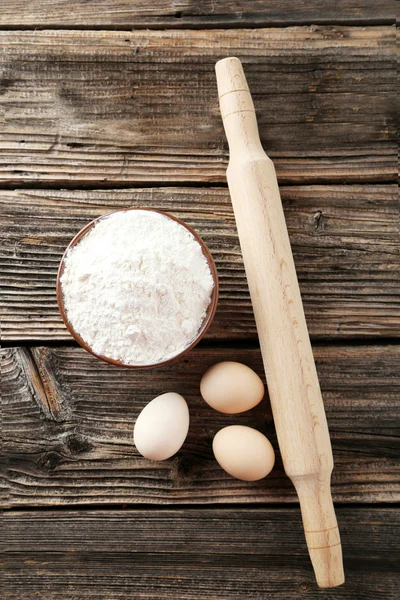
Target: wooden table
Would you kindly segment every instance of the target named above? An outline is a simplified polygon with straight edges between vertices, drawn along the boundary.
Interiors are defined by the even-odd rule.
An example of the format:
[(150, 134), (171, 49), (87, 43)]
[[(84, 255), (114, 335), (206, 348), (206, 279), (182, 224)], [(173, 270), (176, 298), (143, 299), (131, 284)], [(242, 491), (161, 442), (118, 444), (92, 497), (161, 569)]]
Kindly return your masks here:
[[(399, 205), (397, 182), (395, 5), (391, 0), (225, 1), (70, 0), (7, 0), (0, 13), (0, 135), (2, 406), (3, 599), (101, 599), (201, 600), (394, 599), (398, 597), (399, 449), (400, 332)], [(214, 62), (230, 54), (241, 57), (254, 97), (264, 147), (275, 161), (336, 457), (332, 488), (342, 535), (347, 581), (343, 587), (323, 592), (316, 587), (305, 545), (297, 501), (279, 458), (268, 479), (249, 485), (226, 476), (212, 458), (211, 441), (217, 429), (232, 423), (250, 424), (265, 432), (277, 448), (268, 399), (248, 414), (227, 417), (209, 409), (199, 396), (199, 379), (208, 366), (223, 359), (242, 361), (263, 373), (240, 250), (225, 179), (228, 153), (217, 101)], [(173, 212), (194, 227), (212, 250), (219, 272), (222, 299), (212, 328), (204, 343), (175, 365), (149, 371), (132, 372), (100, 362), (73, 343), (60, 318), (55, 297), (56, 270), (64, 248), (75, 233), (92, 218), (126, 206), (146, 206)], [(150, 399), (165, 391), (179, 391), (189, 400), (192, 421), (188, 440), (175, 458), (154, 464), (138, 456), (131, 437), (136, 416)]]

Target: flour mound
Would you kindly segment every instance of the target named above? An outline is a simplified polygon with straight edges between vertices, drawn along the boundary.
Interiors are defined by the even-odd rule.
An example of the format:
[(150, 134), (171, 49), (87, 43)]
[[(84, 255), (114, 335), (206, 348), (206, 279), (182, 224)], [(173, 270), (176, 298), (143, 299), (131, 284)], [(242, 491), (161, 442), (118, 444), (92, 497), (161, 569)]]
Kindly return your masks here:
[(131, 365), (153, 364), (174, 357), (190, 345), (201, 327), (211, 300), (213, 278), (207, 261), (198, 242), (187, 229), (172, 219), (155, 212), (140, 210), (118, 212), (100, 220), (77, 245), (67, 253), (61, 285), (65, 309), (72, 327), (95, 353)]

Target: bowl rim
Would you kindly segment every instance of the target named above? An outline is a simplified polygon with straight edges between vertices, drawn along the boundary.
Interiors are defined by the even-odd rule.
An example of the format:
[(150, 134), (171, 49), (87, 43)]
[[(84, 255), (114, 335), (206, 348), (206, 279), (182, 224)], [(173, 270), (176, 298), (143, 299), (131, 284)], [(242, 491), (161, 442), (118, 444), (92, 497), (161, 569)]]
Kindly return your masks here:
[[(88, 352), (101, 360), (117, 366), (133, 369), (146, 369), (163, 366), (169, 364), (178, 360), (196, 346), (204, 336), (208, 330), (214, 318), (218, 303), (219, 293), (219, 285), (217, 268), (211, 253), (204, 242), (196, 231), (182, 220), (174, 215), (161, 210), (150, 208), (128, 207), (102, 215), (91, 221), (80, 230), (72, 239), (66, 248), (60, 261), (57, 274), (56, 287), (57, 302), (60, 314), (67, 329), (72, 336), (78, 343), (82, 347)], [(208, 305), (206, 316), (196, 336), (188, 346), (178, 354), (166, 360), (150, 364), (130, 365), (118, 360), (114, 359), (95, 353), (83, 339), (75, 330), (68, 318), (64, 304), (61, 280), (65, 266), (65, 259), (70, 249), (76, 246), (89, 231), (100, 221), (120, 212), (135, 211), (139, 210), (153, 212), (163, 215), (175, 221), (187, 229), (194, 237), (201, 247), (203, 253), (208, 263), (214, 283), (209, 306)]]

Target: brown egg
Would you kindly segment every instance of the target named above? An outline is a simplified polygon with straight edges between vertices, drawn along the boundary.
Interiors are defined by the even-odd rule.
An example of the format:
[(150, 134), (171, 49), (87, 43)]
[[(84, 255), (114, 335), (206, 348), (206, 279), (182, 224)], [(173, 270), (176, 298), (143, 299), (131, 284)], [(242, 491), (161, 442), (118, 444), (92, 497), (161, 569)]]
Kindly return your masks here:
[(262, 399), (264, 395), (264, 386), (262, 380), (252, 369), (245, 365), (237, 362), (230, 361), (226, 361), (216, 364), (208, 369), (201, 379), (200, 388), (201, 394), (204, 400), (212, 407), (216, 410), (226, 414), (234, 414), (243, 412), (249, 410), (258, 404)]
[(263, 478), (270, 473), (274, 465), (275, 459), (274, 449), (268, 439), (260, 432), (252, 428), (245, 426), (237, 426), (235, 425), (226, 427), (218, 432), (215, 436), (213, 442), (213, 450), (215, 458), (221, 467), (229, 474), (238, 479), (246, 481), (256, 481)]

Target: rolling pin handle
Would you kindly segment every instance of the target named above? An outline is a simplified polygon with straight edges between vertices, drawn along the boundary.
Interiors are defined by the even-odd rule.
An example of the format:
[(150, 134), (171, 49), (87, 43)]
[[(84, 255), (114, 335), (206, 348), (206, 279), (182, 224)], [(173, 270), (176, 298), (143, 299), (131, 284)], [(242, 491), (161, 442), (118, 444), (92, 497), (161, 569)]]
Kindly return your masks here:
[(318, 585), (322, 588), (336, 587), (343, 584), (345, 580), (343, 565), (341, 541), (330, 489), (330, 477), (322, 483), (320, 477), (316, 474), (303, 477), (291, 477), (292, 481), (296, 489), (299, 498), (306, 541)]
[(266, 155), (261, 144), (253, 101), (240, 60), (234, 56), (218, 61), (215, 67), (216, 71), (220, 108), (227, 139), (230, 151), (231, 159), (246, 160), (251, 156), (265, 159)]

